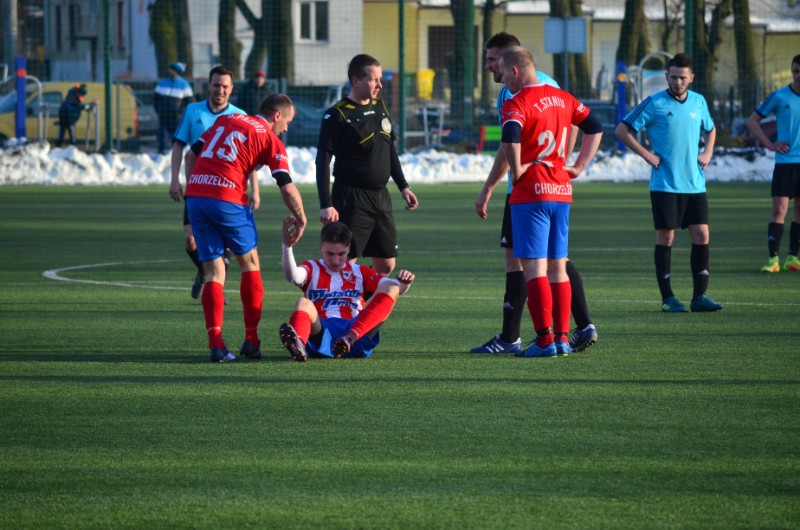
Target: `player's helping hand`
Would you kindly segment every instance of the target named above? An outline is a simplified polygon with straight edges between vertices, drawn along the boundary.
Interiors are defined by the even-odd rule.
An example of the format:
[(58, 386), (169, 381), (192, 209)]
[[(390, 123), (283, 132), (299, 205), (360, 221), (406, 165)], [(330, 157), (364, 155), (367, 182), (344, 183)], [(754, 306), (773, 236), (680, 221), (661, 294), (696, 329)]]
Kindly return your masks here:
[(320, 209), (320, 220), (322, 224), (328, 224), (339, 221), (339, 215), (337, 210), (332, 207)]
[(291, 247), (299, 240), (303, 233), (305, 226), (303, 223), (291, 215), (283, 220), (282, 229), (282, 241), (285, 246)]
[(407, 270), (402, 269), (398, 271), (396, 276), (396, 280), (404, 284), (409, 285), (415, 280), (415, 276), (412, 272)]
[(181, 202), (180, 201), (183, 195), (182, 191), (182, 187), (180, 183), (170, 183), (169, 194), (172, 199), (177, 202)]
[(418, 206), (418, 200), (414, 193), (412, 192), (410, 188), (406, 188), (401, 191), (403, 199), (406, 203), (406, 207), (405, 209), (410, 211), (415, 210)]

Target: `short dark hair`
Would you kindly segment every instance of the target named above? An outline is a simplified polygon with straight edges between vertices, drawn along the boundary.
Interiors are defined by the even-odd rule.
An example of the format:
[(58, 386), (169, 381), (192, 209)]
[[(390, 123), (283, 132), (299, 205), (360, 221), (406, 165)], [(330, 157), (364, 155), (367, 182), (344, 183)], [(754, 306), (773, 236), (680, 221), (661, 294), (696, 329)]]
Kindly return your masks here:
[(324, 225), (321, 231), (321, 243), (337, 243), (350, 246), (353, 236), (352, 232), (348, 226), (341, 222), (335, 222)]
[(266, 97), (261, 103), (258, 110), (258, 114), (266, 118), (273, 116), (278, 111), (285, 113), (290, 108), (294, 107), (293, 101), (286, 95), (277, 93), (278, 94), (272, 94)]
[(498, 32), (487, 40), (484, 47), (485, 49), (496, 48), (505, 49), (514, 46), (519, 46), (522, 44), (515, 35), (504, 32)]
[(366, 67), (371, 66), (375, 66), (380, 67), (381, 65), (377, 59), (367, 54), (359, 54), (352, 58), (348, 67), (348, 80), (352, 80), (352, 78), (362, 79), (366, 74)]
[(670, 59), (667, 65), (667, 70), (672, 67), (683, 68), (688, 68), (693, 71), (693, 63), (692, 59), (688, 54), (684, 53), (678, 53)]
[(795, 64), (800, 64), (800, 54), (799, 54), (795, 56), (794, 56), (791, 63), (792, 65)]
[(233, 80), (234, 76), (233, 72), (222, 65), (215, 65), (210, 71), (208, 81), (210, 84), (214, 75), (223, 76), (227, 75), (231, 77), (231, 80)]

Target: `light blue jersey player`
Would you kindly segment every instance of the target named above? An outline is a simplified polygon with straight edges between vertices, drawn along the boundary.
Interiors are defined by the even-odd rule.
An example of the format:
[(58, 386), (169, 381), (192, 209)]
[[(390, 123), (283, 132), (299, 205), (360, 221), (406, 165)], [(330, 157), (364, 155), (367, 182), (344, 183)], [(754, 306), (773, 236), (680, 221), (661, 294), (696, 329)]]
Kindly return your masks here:
[(209, 101), (202, 101), (188, 105), (181, 121), (173, 136), (173, 142), (178, 142), (184, 145), (192, 146), (207, 129), (211, 127), (219, 116), (230, 114), (246, 114), (245, 111), (229, 103), (224, 108), (216, 110), (212, 109)]
[(701, 134), (706, 135), (714, 129), (714, 123), (711, 117), (704, 96), (687, 89), (684, 100), (678, 100), (666, 89), (647, 98), (625, 116), (623, 122), (635, 133), (646, 127), (653, 151), (660, 157), (660, 163), (651, 169), (650, 190), (675, 193), (702, 193), (706, 191), (704, 175), (698, 161), (699, 152), (698, 148)]
[[(789, 238), (789, 252), (783, 267), (784, 271), (800, 271), (800, 206), (798, 202), (800, 195), (800, 54), (792, 59), (791, 70), (793, 79), (792, 83), (777, 90), (768, 96), (748, 119), (747, 126), (753, 136), (767, 149), (775, 153), (775, 164), (771, 186), (772, 210), (767, 234), (769, 257), (767, 264), (761, 268), (762, 272), (773, 273), (780, 271), (779, 258), (780, 245), (784, 230), (784, 223), (790, 199), (794, 199), (794, 206)], [(777, 125), (777, 137), (775, 142), (771, 141), (764, 132), (760, 123), (763, 118), (775, 114)]]
[[(220, 116), (226, 114), (246, 114), (243, 110), (228, 103), (233, 87), (233, 72), (221, 66), (217, 66), (210, 70), (208, 88), (209, 95), (207, 100), (188, 105), (173, 138), (171, 157), (171, 178), (169, 194), (174, 201), (179, 202), (183, 199), (183, 190), (180, 181), (180, 172), (183, 161), (184, 149), (197, 141), (200, 137), (216, 120)], [(191, 291), (191, 297), (199, 298), (204, 280), (203, 268), (198, 256), (197, 248), (189, 220), (188, 213), (184, 205), (183, 226), (186, 252), (198, 270)], [(251, 196), (254, 204), (253, 209), (257, 208), (260, 200), (254, 179), (252, 179), (253, 185)]]
[[(693, 283), (693, 293), (690, 306), (693, 312), (711, 312), (723, 309), (722, 304), (718, 304), (705, 294), (709, 283), (709, 247), (708, 202), (703, 170), (711, 160), (716, 136), (716, 130), (703, 96), (688, 89), (694, 78), (692, 58), (680, 52), (668, 61), (666, 76), (668, 88), (647, 98), (626, 115), (615, 131), (617, 138), (651, 166), (650, 187), (651, 206), (656, 236), (654, 255), (656, 277), (662, 300), (662, 311), (668, 313), (688, 312), (687, 308), (678, 300), (671, 288), (671, 252), (676, 230), (688, 228), (692, 244), (690, 259)], [(643, 146), (633, 134), (646, 127), (653, 152)], [(701, 153), (699, 148), (701, 136), (705, 139), (705, 149)]]

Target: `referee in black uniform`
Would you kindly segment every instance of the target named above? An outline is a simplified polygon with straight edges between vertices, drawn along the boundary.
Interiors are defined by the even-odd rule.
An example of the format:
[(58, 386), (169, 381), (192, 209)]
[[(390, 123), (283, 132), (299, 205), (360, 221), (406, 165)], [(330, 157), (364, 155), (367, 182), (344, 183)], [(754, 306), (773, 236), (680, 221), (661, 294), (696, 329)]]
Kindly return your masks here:
[[(417, 209), (418, 201), (405, 179), (394, 143), (395, 137), (390, 116), (383, 100), (378, 97), (381, 87), (382, 69), (377, 59), (365, 54), (358, 54), (349, 63), (348, 74), (352, 89), (348, 95), (326, 111), (322, 120), (316, 162), (316, 179), (320, 202), (320, 219), (323, 224), (340, 221), (349, 226), (353, 233), (349, 258), (372, 257), (372, 268), (386, 276), (394, 269), (397, 252), (397, 238), (390, 195), (386, 186), (390, 176), (398, 187), (408, 210)], [(331, 157), (335, 157), (333, 171), (334, 181), (332, 191), (330, 184), (330, 169)]]

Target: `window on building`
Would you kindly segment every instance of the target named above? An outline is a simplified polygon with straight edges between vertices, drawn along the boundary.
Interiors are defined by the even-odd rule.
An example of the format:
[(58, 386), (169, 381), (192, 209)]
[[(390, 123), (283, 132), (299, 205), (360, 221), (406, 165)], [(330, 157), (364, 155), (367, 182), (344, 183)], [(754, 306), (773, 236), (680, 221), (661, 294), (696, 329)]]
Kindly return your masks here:
[(316, 1), (312, 2), (300, 2), (300, 40), (323, 41), (329, 40), (329, 1)]

